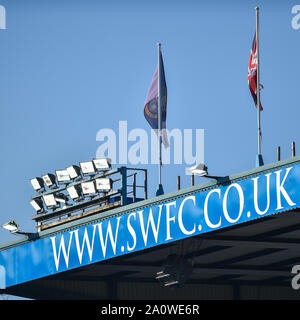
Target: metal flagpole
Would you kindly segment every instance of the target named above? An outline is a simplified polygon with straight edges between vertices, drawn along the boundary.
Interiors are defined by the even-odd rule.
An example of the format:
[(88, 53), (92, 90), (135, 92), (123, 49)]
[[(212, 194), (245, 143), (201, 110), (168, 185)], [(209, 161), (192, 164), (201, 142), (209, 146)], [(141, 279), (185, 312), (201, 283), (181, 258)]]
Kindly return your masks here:
[(261, 119), (260, 114), (261, 110), (260, 105), (260, 85), (259, 58), (259, 7), (255, 7), (256, 13), (256, 42), (257, 62), (257, 86), (256, 90), (257, 98), (257, 114), (258, 134), (258, 153), (256, 161), (256, 167), (262, 166), (264, 164), (261, 152), (261, 140), (262, 136), (261, 127)]
[(159, 184), (158, 189), (156, 193), (156, 196), (164, 194), (163, 190), (161, 178), (161, 169), (162, 165), (161, 152), (161, 146), (162, 142), (161, 131), (162, 127), (161, 118), (162, 114), (161, 113), (161, 67), (161, 61), (160, 57), (161, 53), (161, 44), (157, 42), (158, 50), (158, 148), (159, 162), (158, 166)]

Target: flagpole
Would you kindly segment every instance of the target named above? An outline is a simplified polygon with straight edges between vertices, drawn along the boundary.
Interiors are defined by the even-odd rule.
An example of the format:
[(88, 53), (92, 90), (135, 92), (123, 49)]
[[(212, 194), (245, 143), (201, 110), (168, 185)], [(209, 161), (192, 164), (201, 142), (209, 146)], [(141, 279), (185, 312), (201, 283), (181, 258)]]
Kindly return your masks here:
[(159, 158), (158, 171), (158, 176), (159, 184), (158, 189), (156, 193), (157, 197), (159, 195), (165, 194), (164, 193), (162, 185), (161, 173), (162, 161), (161, 152), (162, 148), (161, 146), (162, 142), (161, 131), (162, 127), (161, 116), (162, 116), (161, 111), (161, 61), (160, 57), (161, 53), (161, 43), (157, 42), (158, 52), (158, 154)]
[(260, 71), (259, 66), (260, 68), (259, 59), (259, 7), (255, 7), (256, 13), (256, 41), (257, 61), (257, 86), (256, 90), (257, 96), (257, 116), (258, 136), (258, 152), (256, 162), (256, 167), (262, 166), (264, 164), (261, 152), (261, 139), (262, 135), (261, 130), (261, 118), (260, 114), (261, 110), (260, 104)]
[(158, 49), (158, 130), (159, 148), (159, 185), (161, 185), (161, 62), (160, 64), (161, 44), (159, 43), (157, 43)]

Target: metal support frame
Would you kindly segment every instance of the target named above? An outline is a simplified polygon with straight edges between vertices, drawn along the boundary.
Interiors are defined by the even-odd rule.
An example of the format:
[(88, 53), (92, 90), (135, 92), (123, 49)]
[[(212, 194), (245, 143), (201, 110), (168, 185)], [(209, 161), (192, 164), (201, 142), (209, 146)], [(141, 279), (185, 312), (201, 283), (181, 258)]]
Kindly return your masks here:
[(122, 167), (120, 168), (121, 178), (121, 205), (127, 205), (127, 169), (126, 167)]
[(144, 185), (140, 186), (141, 185), (135, 185), (136, 188), (143, 188), (144, 190), (144, 199), (148, 199), (148, 182), (147, 173), (147, 169), (137, 168), (127, 168), (127, 170), (137, 171), (141, 171), (144, 172)]

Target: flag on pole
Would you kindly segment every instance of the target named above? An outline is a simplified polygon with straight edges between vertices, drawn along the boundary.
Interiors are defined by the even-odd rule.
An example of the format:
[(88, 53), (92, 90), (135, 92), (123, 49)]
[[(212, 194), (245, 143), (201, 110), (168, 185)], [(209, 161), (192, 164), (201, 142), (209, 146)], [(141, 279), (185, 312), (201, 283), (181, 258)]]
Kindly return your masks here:
[(149, 124), (150, 124), (151, 128), (155, 130), (156, 134), (159, 134), (158, 129), (159, 129), (158, 118), (158, 78), (160, 78), (161, 98), (161, 131), (162, 142), (165, 148), (169, 147), (168, 139), (166, 129), (166, 122), (167, 100), (167, 89), (165, 77), (163, 61), (161, 53), (159, 55), (161, 69), (160, 67), (160, 77), (158, 77), (158, 65), (153, 76), (152, 80), (145, 102), (144, 111), (144, 115)]
[[(256, 31), (255, 33), (250, 54), (248, 69), (248, 82), (249, 88), (255, 104), (256, 107), (257, 105), (257, 71), (258, 61), (257, 50), (256, 35)], [(261, 103), (260, 104), (260, 110), (263, 110)]]

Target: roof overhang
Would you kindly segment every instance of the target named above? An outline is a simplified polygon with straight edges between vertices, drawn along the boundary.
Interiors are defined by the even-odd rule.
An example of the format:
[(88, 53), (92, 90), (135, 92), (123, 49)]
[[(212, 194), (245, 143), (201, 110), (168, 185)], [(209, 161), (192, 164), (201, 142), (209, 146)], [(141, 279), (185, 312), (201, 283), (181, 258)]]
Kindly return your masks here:
[(298, 247), (300, 240), (300, 219), (298, 214), (300, 205), (300, 156), (289, 159), (223, 178), (217, 181), (212, 180), (203, 184), (78, 220), (40, 232), (34, 239), (20, 238), (19, 240), (2, 245), (0, 253), (0, 264), (4, 273), (6, 292), (25, 295), (28, 290), (32, 293), (35, 287), (47, 286), (51, 283), (67, 281), (84, 281), (118, 279), (132, 283), (139, 282), (155, 281), (154, 276), (170, 252), (183, 252), (184, 256), (191, 257), (196, 261), (190, 281), (194, 283), (222, 283), (226, 282), (253, 283), (263, 282), (287, 285), (290, 280), (290, 265), (299, 261)]

